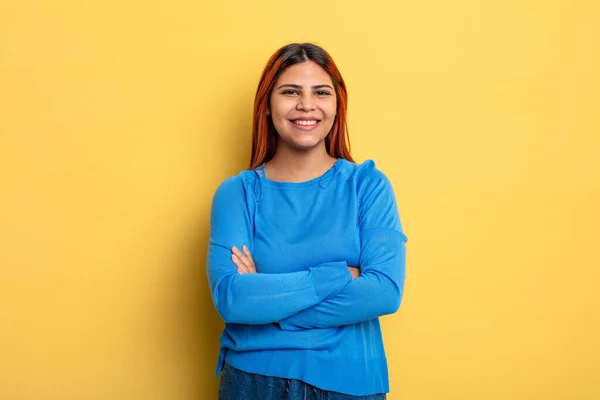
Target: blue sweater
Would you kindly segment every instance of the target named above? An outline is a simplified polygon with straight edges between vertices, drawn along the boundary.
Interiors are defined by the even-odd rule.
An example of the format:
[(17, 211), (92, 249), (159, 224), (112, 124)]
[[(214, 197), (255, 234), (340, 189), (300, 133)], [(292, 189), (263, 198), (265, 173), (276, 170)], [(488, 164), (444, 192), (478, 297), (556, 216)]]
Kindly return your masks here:
[[(322, 389), (353, 395), (367, 395), (389, 391), (387, 365), (378, 316), (395, 312), (400, 305), (405, 279), (405, 237), (403, 233), (392, 186), (371, 160), (359, 165), (338, 158), (334, 166), (320, 177), (301, 183), (277, 182), (265, 179), (264, 168), (245, 171), (224, 181), (214, 195), (211, 213), (211, 230), (207, 261), (207, 273), (213, 300), (218, 312), (225, 322), (217, 368), (217, 376), (225, 362), (240, 370), (263, 375), (300, 380)], [(231, 248), (247, 245), (252, 253), (258, 274), (239, 274), (231, 259)], [(361, 275), (353, 281), (347, 266), (360, 267)]]

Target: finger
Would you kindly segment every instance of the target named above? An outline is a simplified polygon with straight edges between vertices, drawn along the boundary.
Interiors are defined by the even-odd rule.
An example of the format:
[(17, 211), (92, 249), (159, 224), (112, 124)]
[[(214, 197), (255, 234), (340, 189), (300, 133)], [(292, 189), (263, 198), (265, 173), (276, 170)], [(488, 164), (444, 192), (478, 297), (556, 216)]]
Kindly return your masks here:
[(243, 268), (243, 265), (236, 256), (237, 255), (233, 254), (231, 255), (231, 259), (234, 264), (238, 270), (238, 272), (240, 268)]
[(251, 272), (257, 272), (255, 263), (252, 257), (252, 255), (247, 246), (243, 246), (242, 250), (244, 251), (244, 255), (245, 255), (248, 262), (247, 266), (253, 271)]
[(252, 271), (253, 272), (257, 272), (255, 263), (252, 257), (252, 255), (247, 246), (244, 245), (242, 249), (246, 257), (249, 262), (249, 267)]
[(251, 260), (248, 259), (240, 250), (235, 247), (233, 247), (232, 250), (233, 254), (243, 263), (246, 268), (251, 268)]
[(251, 265), (247, 267), (250, 273), (255, 273), (257, 272), (256, 269), (255, 265), (252, 263)]
[(248, 259), (253, 261), (253, 259), (251, 253), (248, 248), (248, 247), (244, 245), (242, 248), (242, 249), (244, 253)]
[(236, 247), (232, 247), (232, 254), (236, 255), (240, 260), (244, 259), (245, 257), (245, 255)]
[(232, 259), (236, 265), (236, 267), (244, 273), (248, 273), (253, 272), (253, 270), (250, 264), (247, 259), (243, 255), (239, 256), (234, 254), (232, 254)]
[(240, 259), (234, 254), (232, 254), (232, 260), (234, 264), (238, 270), (239, 273), (246, 273), (250, 272), (247, 268), (244, 263), (242, 263)]

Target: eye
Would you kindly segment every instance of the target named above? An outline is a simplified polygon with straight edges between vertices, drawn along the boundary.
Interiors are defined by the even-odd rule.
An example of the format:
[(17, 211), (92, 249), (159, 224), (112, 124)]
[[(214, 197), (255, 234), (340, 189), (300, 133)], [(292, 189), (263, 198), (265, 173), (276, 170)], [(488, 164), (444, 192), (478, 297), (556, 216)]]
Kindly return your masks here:
[(330, 92), (321, 90), (322, 91), (318, 91), (315, 93), (319, 96), (330, 96), (331, 94)]
[(286, 90), (285, 89), (282, 93), (282, 94), (287, 95), (296, 95), (298, 94), (296, 90), (290, 89)]

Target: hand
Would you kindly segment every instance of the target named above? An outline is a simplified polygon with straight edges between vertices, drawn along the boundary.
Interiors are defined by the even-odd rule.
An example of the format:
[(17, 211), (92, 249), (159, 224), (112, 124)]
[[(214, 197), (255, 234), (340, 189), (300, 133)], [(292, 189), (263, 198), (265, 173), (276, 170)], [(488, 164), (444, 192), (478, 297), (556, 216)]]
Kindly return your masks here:
[(355, 267), (352, 267), (348, 266), (348, 270), (351, 272), (352, 276), (352, 281), (360, 276), (360, 269)]
[(234, 246), (232, 249), (232, 260), (240, 274), (257, 273), (255, 264), (253, 260), (252, 256), (248, 248), (245, 245), (242, 247), (243, 253), (238, 249)]

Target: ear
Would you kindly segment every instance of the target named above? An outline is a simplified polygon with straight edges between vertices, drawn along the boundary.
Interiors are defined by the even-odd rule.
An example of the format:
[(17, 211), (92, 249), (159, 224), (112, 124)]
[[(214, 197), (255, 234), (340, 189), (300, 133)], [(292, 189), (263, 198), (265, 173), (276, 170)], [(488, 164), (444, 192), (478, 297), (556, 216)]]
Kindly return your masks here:
[(267, 106), (266, 115), (270, 115), (271, 113), (269, 106), (268, 108)]

